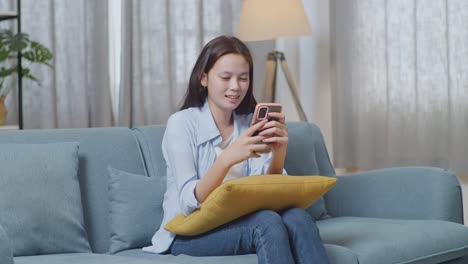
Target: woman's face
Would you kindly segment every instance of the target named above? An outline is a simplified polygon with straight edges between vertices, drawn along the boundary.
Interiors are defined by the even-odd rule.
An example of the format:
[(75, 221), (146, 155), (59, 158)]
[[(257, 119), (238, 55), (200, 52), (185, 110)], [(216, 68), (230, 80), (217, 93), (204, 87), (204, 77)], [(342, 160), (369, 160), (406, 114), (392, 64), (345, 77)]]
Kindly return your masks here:
[(201, 82), (203, 86), (207, 87), (208, 91), (208, 102), (211, 108), (215, 107), (219, 110), (230, 113), (236, 109), (242, 101), (245, 96), (249, 86), (250, 81), (249, 78), (249, 65), (243, 56), (236, 54), (226, 54), (218, 59), (214, 65), (208, 73), (203, 75)]

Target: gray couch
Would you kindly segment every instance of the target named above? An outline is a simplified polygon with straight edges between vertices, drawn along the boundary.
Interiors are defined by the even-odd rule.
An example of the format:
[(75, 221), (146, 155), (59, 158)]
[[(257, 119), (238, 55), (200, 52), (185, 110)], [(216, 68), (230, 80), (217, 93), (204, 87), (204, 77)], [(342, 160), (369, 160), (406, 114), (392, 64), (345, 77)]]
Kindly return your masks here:
[[(257, 262), (255, 255), (216, 257), (197, 257), (147, 254), (140, 249), (149, 243), (161, 220), (161, 207), (164, 184), (165, 166), (160, 146), (165, 127), (156, 125), (132, 129), (120, 128), (65, 129), (10, 131), (0, 132), (0, 191), (10, 193), (0, 204), (0, 226), (0, 263), (32, 264), (125, 263), (143, 264), (174, 263), (240, 263), (245, 264)], [(372, 171), (339, 177), (337, 185), (307, 211), (316, 218), (331, 263), (361, 264), (396, 263), (468, 263), (468, 228), (463, 225), (462, 196), (460, 185), (455, 175), (445, 169), (422, 167), (406, 167)], [(290, 122), (289, 126), (290, 140), (285, 168), (290, 175), (335, 175), (319, 128), (310, 123)], [(77, 147), (77, 165), (67, 165)], [(73, 144), (55, 146), (53, 142), (75, 142)], [(77, 186), (72, 185), (74, 168), (76, 172)], [(69, 176), (70, 180), (61, 181), (60, 175), (65, 175)], [(23, 180), (23, 174), (28, 174), (33, 180)], [(48, 181), (49, 174), (57, 179)], [(39, 166), (32, 170), (29, 166)]]

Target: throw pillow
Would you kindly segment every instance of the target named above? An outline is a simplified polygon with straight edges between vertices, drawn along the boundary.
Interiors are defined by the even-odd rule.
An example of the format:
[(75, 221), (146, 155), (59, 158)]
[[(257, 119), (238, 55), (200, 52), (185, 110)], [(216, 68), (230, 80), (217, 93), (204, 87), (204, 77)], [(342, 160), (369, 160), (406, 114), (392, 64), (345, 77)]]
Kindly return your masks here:
[(4, 230), (2, 226), (0, 224), (0, 263), (5, 264), (13, 264), (13, 258), (11, 249), (10, 245), (10, 241)]
[(40, 144), (0, 144), (0, 222), (10, 239), (14, 256), (38, 255), (62, 253), (86, 253), (91, 251), (84, 225), (80, 188), (78, 178), (78, 142), (64, 142), (60, 143)]
[(198, 209), (188, 216), (180, 214), (166, 224), (164, 228), (173, 233), (181, 235), (196, 235), (204, 233), (233, 220), (250, 213), (261, 209), (265, 209), (279, 211), (292, 207), (307, 208), (316, 201), (336, 183), (336, 178), (317, 176), (295, 176), (273, 175), (260, 175), (256, 176), (251, 176), (226, 182), (213, 191)]
[(134, 174), (108, 167), (110, 177), (109, 182), (110, 219), (110, 230), (111, 238), (109, 251), (113, 254), (125, 250), (142, 247), (151, 244), (151, 239), (161, 222), (163, 213), (162, 208), (162, 202), (166, 186), (166, 177), (149, 177), (142, 175)]

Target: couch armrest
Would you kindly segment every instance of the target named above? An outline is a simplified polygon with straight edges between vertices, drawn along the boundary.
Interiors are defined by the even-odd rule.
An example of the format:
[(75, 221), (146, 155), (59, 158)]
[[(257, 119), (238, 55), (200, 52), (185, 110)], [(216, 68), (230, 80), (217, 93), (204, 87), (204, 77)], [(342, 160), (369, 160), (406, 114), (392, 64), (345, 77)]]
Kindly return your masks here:
[(12, 252), (10, 245), (10, 241), (5, 231), (1, 225), (0, 226), (0, 263), (5, 264), (14, 264)]
[(438, 168), (426, 167), (402, 167), (370, 171), (340, 176), (335, 187), (326, 194), (325, 199), (328, 212), (334, 217), (343, 216), (353, 216), (398, 219), (429, 219), (442, 220), (463, 223), (462, 189), (457, 178), (451, 171)]

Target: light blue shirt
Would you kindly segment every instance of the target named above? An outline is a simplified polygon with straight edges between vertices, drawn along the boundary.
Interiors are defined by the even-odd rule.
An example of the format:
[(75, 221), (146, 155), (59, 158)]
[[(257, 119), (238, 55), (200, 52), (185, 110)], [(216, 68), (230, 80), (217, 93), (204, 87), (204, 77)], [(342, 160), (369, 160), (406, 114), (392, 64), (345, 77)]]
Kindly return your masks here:
[[(206, 102), (201, 108), (194, 107), (177, 112), (169, 117), (162, 143), (162, 151), (167, 165), (167, 188), (163, 202), (164, 215), (160, 228), (154, 235), (152, 239), (152, 246), (146, 247), (143, 251), (154, 253), (162, 253), (168, 250), (176, 235), (164, 229), (165, 225), (177, 215), (181, 213), (188, 215), (201, 206), (195, 197), (194, 189), (201, 177), (205, 175), (215, 161), (216, 155), (215, 148), (222, 140), (220, 133), (214, 122), (208, 103)], [(243, 174), (247, 176), (265, 174), (271, 162), (272, 154), (267, 153), (258, 158), (250, 158), (243, 162)], [(238, 115), (234, 113), (233, 141), (250, 126), (252, 115)], [(283, 169), (283, 174), (287, 173)]]

